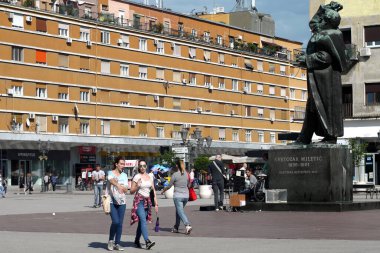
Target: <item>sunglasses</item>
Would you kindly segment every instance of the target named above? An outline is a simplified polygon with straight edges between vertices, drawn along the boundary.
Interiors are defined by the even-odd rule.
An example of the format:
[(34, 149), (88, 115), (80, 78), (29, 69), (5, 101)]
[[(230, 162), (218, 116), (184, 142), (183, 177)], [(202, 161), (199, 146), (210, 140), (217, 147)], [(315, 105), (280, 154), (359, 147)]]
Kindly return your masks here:
[(141, 167), (145, 168), (148, 166), (146, 165), (139, 165), (140, 169)]

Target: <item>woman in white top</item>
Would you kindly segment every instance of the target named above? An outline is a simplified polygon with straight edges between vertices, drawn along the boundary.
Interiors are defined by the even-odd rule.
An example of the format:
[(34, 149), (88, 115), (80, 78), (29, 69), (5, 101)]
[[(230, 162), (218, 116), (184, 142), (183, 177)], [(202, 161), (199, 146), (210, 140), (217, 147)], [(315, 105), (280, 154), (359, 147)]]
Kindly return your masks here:
[(146, 172), (147, 166), (145, 161), (141, 160), (138, 164), (138, 174), (135, 175), (132, 181), (131, 190), (130, 189), (131, 194), (136, 193), (134, 198), (132, 211), (131, 214), (131, 225), (138, 222), (138, 226), (134, 243), (137, 248), (142, 248), (140, 242), (140, 238), (142, 234), (146, 243), (146, 249), (151, 249), (155, 244), (155, 242), (151, 242), (148, 237), (147, 222), (152, 223), (151, 209), (152, 203), (150, 196), (150, 192), (152, 189), (154, 198), (155, 208), (156, 213), (158, 212), (158, 208), (156, 194), (153, 183), (152, 179)]

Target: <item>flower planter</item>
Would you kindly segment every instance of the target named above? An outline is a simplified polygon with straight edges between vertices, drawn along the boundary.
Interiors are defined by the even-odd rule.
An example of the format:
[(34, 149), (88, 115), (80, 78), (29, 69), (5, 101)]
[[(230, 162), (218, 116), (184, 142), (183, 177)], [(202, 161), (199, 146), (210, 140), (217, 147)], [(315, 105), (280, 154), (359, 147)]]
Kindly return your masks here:
[(205, 199), (210, 199), (212, 195), (212, 186), (210, 185), (200, 185), (199, 188), (199, 194), (200, 198)]

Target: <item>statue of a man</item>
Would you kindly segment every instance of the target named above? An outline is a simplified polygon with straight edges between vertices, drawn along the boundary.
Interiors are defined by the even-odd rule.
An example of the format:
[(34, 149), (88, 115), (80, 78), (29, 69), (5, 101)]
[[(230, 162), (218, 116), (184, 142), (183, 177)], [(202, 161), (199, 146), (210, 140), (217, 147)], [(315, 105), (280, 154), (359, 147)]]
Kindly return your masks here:
[(338, 137), (343, 136), (342, 94), (341, 74), (347, 67), (348, 63), (345, 52), (345, 45), (342, 34), (338, 27), (340, 23), (340, 16), (338, 12), (344, 7), (338, 3), (332, 2), (327, 5), (321, 5), (317, 12), (313, 17), (309, 23), (312, 33), (313, 33), (308, 43), (306, 51), (306, 55), (298, 55), (297, 60), (301, 66), (306, 66), (307, 70), (308, 98), (306, 106), (306, 113), (302, 129), (296, 143), (310, 144), (313, 134), (324, 137), (322, 142), (329, 143), (336, 143)]

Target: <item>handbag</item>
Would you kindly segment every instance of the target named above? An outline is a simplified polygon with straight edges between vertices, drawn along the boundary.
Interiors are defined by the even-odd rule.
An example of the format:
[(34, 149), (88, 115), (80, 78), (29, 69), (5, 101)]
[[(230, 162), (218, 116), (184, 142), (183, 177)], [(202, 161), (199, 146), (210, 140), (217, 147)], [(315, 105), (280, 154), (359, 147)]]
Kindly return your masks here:
[(198, 198), (197, 197), (196, 193), (193, 187), (190, 187), (189, 190), (189, 197), (188, 201), (194, 201)]
[(108, 193), (108, 188), (106, 188), (105, 195), (102, 195), (102, 204), (103, 210), (105, 214), (110, 214), (111, 210), (111, 206), (110, 208), (111, 202), (110, 204), (111, 200), (111, 196)]

